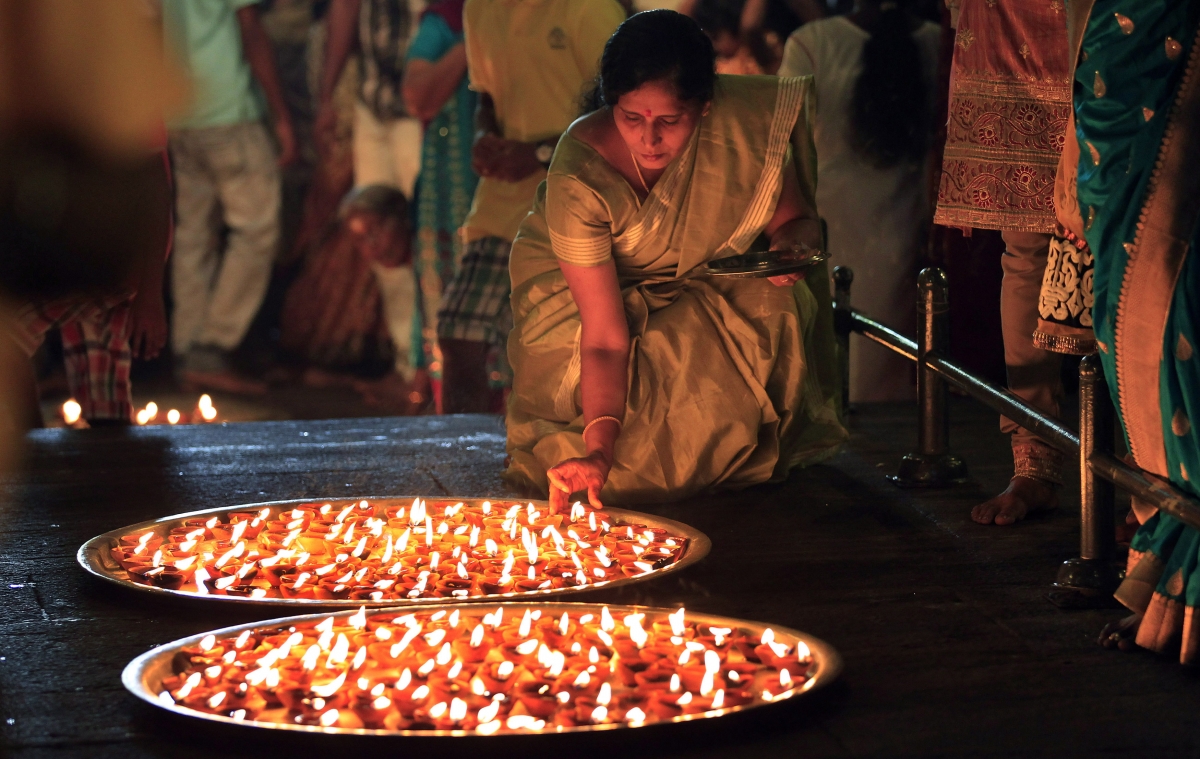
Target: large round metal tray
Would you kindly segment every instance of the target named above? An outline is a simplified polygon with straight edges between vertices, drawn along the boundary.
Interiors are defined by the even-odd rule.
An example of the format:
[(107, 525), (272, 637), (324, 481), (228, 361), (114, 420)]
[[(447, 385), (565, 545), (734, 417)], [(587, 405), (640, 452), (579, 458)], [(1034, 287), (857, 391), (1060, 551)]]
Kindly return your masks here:
[[(88, 572), (97, 577), (133, 590), (161, 597), (172, 597), (275, 607), (310, 609), (372, 608), (467, 603), (477, 602), (494, 603), (501, 600), (570, 596), (657, 578), (680, 570), (702, 559), (711, 550), (711, 541), (705, 534), (685, 524), (644, 513), (614, 508), (603, 509), (621, 524), (635, 523), (665, 529), (688, 540), (683, 553), (674, 563), (641, 575), (599, 582), (583, 587), (535, 590), (460, 598), (385, 599), (380, 601), (270, 598), (259, 599), (224, 595), (205, 595), (194, 592), (156, 587), (132, 581), (126, 571), (112, 559), (110, 550), (122, 536), (150, 531), (163, 536), (185, 519), (206, 518), (231, 512), (270, 509), (271, 516), (300, 504), (330, 503), (335, 506), (366, 501), (375, 504), (378, 514), (395, 502), (410, 501), (419, 496), (384, 496), (328, 499), (313, 498), (243, 504), (180, 514), (134, 524), (101, 534), (84, 543), (77, 552), (77, 562)], [(489, 500), (496, 502), (531, 503), (544, 508), (548, 502), (528, 499), (435, 497), (428, 500), (441, 502), (451, 500), (471, 504)]]
[[(174, 658), (181, 648), (196, 646), (209, 634), (220, 640), (235, 637), (243, 631), (321, 621), (329, 617), (346, 617), (358, 612), (342, 611), (331, 614), (312, 614), (233, 626), (181, 639), (150, 650), (131, 661), (122, 672), (122, 683), (133, 695), (154, 706), (182, 716), (210, 722), (264, 729), (328, 735), (461, 737), (479, 734), (472, 730), (450, 729), (416, 729), (394, 730), (330, 727), (269, 721), (241, 720), (191, 709), (161, 698), (161, 681), (174, 674)], [(575, 733), (646, 727), (714, 718), (758, 708), (777, 705), (811, 693), (830, 684), (840, 674), (843, 664), (839, 653), (823, 640), (790, 628), (715, 615), (685, 612), (687, 622), (730, 628), (757, 635), (770, 626), (777, 641), (792, 647), (801, 642), (811, 650), (812, 663), (804, 683), (765, 700), (760, 694), (751, 703), (637, 724), (614, 722), (572, 727), (548, 726), (539, 731), (502, 728), (494, 736)], [(477, 604), (457, 604), (437, 607), (448, 612), (458, 609), (464, 614), (475, 615), (502, 606), (507, 614), (523, 615), (525, 609), (538, 609), (555, 617), (566, 611), (573, 614), (600, 613), (602, 605), (586, 603), (505, 603), (485, 608)], [(641, 612), (649, 623), (664, 619), (672, 610), (652, 607), (611, 605), (607, 607), (615, 617)], [(373, 609), (367, 617), (412, 611), (410, 606), (392, 609)]]

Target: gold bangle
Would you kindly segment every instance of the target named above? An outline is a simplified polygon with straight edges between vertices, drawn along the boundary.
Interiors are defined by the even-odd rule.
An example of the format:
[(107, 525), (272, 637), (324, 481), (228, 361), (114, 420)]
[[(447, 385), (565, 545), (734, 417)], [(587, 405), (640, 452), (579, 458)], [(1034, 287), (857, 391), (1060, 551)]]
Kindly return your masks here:
[(597, 417), (590, 421), (584, 428), (581, 434), (581, 437), (585, 437), (589, 429), (594, 425), (602, 421), (609, 420), (617, 423), (618, 427), (618, 435), (623, 426), (623, 422), (617, 417), (609, 415)]

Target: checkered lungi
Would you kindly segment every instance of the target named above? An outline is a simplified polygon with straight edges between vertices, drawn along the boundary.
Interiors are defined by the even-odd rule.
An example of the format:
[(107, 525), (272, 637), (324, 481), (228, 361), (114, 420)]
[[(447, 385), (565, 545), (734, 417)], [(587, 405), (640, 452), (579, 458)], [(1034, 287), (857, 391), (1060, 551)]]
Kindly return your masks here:
[(61, 333), (69, 391), (82, 408), (81, 417), (88, 420), (132, 420), (133, 410), (130, 375), (131, 353), (129, 341), (132, 324), (130, 313), (131, 296), (127, 293), (106, 298), (88, 298), (70, 297), (25, 304), (18, 309), (12, 335), (18, 345), (31, 358), (49, 331), (58, 327)]
[(511, 283), (508, 267), (511, 241), (496, 237), (483, 237), (467, 244), (455, 275), (445, 290), (437, 316), (438, 326), (437, 331), (439, 339), (453, 339), (487, 343), (494, 348), (503, 350), (512, 326), (512, 317), (509, 302)]

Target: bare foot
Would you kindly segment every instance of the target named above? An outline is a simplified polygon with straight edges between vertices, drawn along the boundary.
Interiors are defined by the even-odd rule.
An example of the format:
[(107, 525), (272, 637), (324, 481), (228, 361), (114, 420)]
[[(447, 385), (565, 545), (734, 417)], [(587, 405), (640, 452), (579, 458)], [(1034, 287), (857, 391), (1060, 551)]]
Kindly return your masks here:
[(1032, 478), (1021, 476), (1014, 476), (1004, 492), (975, 507), (972, 511), (972, 519), (981, 524), (1010, 525), (1034, 513), (1058, 507), (1057, 487)]
[(1138, 648), (1135, 639), (1142, 618), (1141, 614), (1133, 614), (1118, 621), (1106, 625), (1101, 632), (1098, 642), (1102, 646), (1109, 649), (1116, 649), (1127, 652), (1133, 651)]

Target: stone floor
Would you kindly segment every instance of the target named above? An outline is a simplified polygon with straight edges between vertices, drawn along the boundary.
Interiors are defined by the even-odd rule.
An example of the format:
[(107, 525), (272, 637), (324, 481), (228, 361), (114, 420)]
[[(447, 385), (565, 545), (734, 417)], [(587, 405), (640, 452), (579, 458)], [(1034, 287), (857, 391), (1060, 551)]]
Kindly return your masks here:
[(20, 758), (75, 757), (329, 756), (374, 754), (535, 756), (776, 757), (1093, 757), (1097, 756), (1196, 757), (1200, 748), (1200, 688), (1194, 675), (1166, 657), (1106, 652), (1094, 643), (1099, 628), (1119, 611), (1061, 611), (1044, 598), (1057, 566), (1077, 549), (1077, 496), (1068, 487), (1061, 510), (1012, 528), (981, 527), (968, 520), (969, 506), (1003, 486), (1009, 464), (1005, 442), (989, 412), (955, 399), (951, 443), (968, 461), (976, 483), (949, 491), (902, 491), (884, 480), (914, 439), (913, 409), (898, 405), (864, 406), (855, 415), (850, 446), (828, 463), (797, 473), (784, 484), (641, 508), (689, 523), (714, 538), (709, 558), (669, 579), (598, 593), (588, 600), (666, 605), (757, 619), (805, 630), (832, 643), (845, 657), (845, 672), (830, 690), (742, 717), (581, 737), (546, 736), (493, 740), (296, 740), (245, 729), (214, 731), (169, 719), (123, 692), (118, 678), (123, 665), (142, 651), (186, 635), (255, 618), (252, 612), (209, 605), (161, 604), (90, 580), (73, 561), (77, 546), (95, 534), (140, 520), (205, 507), (273, 499), (371, 494), (499, 495), (504, 432), (496, 417), (382, 418), (145, 428), (127, 432), (46, 430), (33, 434), (26, 475), (0, 482), (0, 755)]

